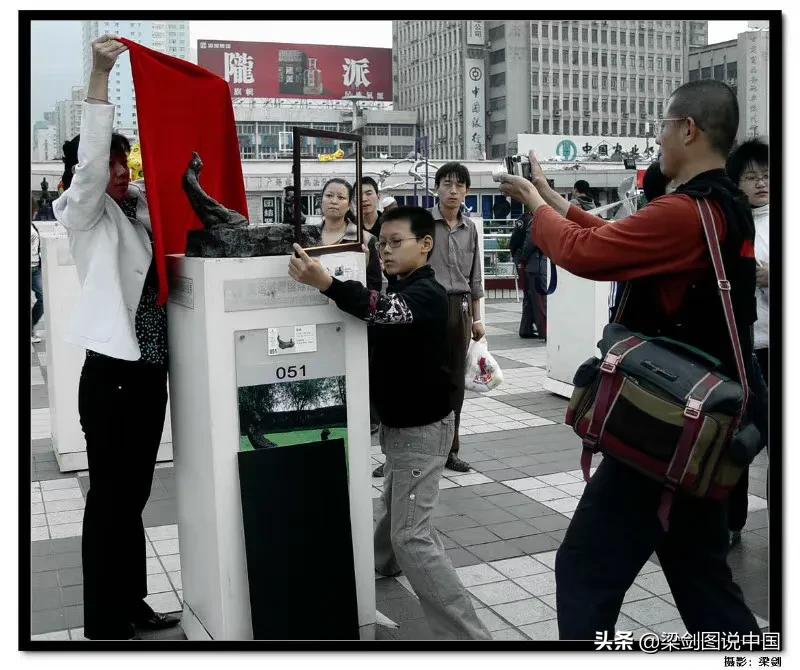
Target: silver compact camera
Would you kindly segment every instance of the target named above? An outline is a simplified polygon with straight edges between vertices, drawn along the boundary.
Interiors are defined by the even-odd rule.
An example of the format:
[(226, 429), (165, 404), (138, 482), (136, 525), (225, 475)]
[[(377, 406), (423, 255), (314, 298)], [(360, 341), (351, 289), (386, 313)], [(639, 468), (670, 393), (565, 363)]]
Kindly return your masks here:
[(532, 176), (530, 161), (528, 157), (520, 154), (505, 157), (492, 171), (492, 179), (496, 182), (501, 182), (503, 176), (507, 174), (520, 176), (530, 181)]

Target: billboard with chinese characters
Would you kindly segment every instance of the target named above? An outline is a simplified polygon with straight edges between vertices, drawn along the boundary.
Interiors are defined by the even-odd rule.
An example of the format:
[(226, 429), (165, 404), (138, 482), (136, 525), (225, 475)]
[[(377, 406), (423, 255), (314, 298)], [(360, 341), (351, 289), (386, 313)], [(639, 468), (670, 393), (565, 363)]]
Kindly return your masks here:
[(753, 30), (738, 35), (738, 88), (737, 93), (740, 111), (739, 139), (755, 136), (765, 136), (769, 134), (768, 122), (769, 114), (769, 32), (764, 30)]
[(464, 78), (465, 86), (464, 97), (466, 109), (464, 111), (464, 156), (466, 160), (480, 160), (486, 158), (485, 143), (486, 139), (485, 83), (485, 65), (483, 59), (465, 59), (465, 74)]
[(339, 99), (351, 95), (362, 95), (366, 98), (378, 101), (392, 101), (392, 49), (363, 47), (255, 42), (230, 42), (214, 40), (198, 40), (198, 65), (211, 71), (226, 80), (230, 87), (232, 98), (296, 98)]

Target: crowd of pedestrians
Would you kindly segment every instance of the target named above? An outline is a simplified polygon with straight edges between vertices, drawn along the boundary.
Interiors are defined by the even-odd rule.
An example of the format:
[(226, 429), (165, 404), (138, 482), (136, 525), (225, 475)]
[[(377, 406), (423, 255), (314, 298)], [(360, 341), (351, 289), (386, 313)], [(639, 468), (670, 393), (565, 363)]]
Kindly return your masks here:
[[(480, 301), (484, 294), (478, 230), (463, 206), (472, 181), (465, 165), (450, 161), (435, 172), (436, 205), (427, 210), (382, 200), (377, 182), (364, 176), (356, 202), (354, 185), (339, 177), (330, 179), (321, 191), (322, 241), (325, 246), (363, 241), (367, 257), (366, 284), (332, 278), (321, 263), (296, 245), (289, 269), (291, 278), (320, 290), (342, 310), (368, 322), (371, 418), (387, 460), (374, 474), (385, 478), (374, 540), (376, 571), (383, 575), (405, 574), (418, 597), (433, 634), (440, 639), (491, 639), (446, 553), (432, 521), (444, 469), (467, 473), (471, 467), (459, 455), (459, 421), (464, 399), (465, 362), (469, 342), (486, 336)], [(725, 375), (738, 377), (697, 201), (708, 200), (720, 241), (740, 344), (753, 406), (747, 410), (767, 443), (766, 412), (769, 359), (769, 161), (767, 144), (755, 139), (734, 147), (740, 117), (735, 95), (726, 84), (707, 80), (687, 83), (672, 93), (657, 132), (661, 155), (644, 180), (647, 204), (626, 219), (610, 222), (588, 212), (596, 207), (587, 182), (577, 181), (570, 201), (552, 189), (531, 152), (532, 178), (505, 176), (499, 191), (523, 204), (527, 211), (515, 227), (514, 259), (524, 280), (525, 304), (519, 336), (546, 338), (547, 261), (583, 278), (618, 282), (625, 287), (625, 308), (614, 317), (631, 330), (649, 337), (668, 336), (717, 358)], [(70, 338), (88, 351), (79, 388), (79, 416), (86, 437), (90, 479), (83, 530), (85, 636), (91, 639), (132, 638), (138, 628), (162, 628), (177, 621), (148, 608), (142, 511), (149, 494), (166, 405), (167, 350), (166, 312), (159, 306), (146, 193), (129, 183), (127, 139), (112, 132), (114, 108), (108, 101), (108, 74), (125, 47), (106, 35), (92, 43), (93, 63), (79, 136), (65, 144), (64, 194), (52, 204), (56, 218), (66, 229), (83, 288)], [(747, 514), (747, 470), (727, 501), (676, 494), (668, 528), (659, 522), (661, 484), (610, 456), (604, 458), (585, 489), (556, 557), (558, 625), (561, 639), (594, 639), (598, 631), (612, 632), (626, 592), (653, 551), (658, 556), (682, 619), (690, 632), (759, 632), (727, 563), (729, 547), (737, 542)], [(31, 225), (31, 275), (37, 299), (32, 312), (31, 338), (42, 311), (38, 230)], [(359, 230), (352, 210), (360, 205), (363, 230)], [(408, 369), (425, 369), (423, 384)]]

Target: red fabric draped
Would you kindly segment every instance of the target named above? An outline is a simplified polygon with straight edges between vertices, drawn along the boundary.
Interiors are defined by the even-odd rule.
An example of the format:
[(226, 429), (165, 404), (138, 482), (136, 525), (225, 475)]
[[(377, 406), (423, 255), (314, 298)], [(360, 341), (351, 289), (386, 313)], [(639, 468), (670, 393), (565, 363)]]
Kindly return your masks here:
[(119, 39), (129, 48), (135, 92), (146, 192), (152, 225), (159, 282), (159, 303), (165, 304), (168, 294), (166, 254), (185, 253), (187, 231), (203, 227), (192, 208), (181, 184), (194, 150), (201, 156), (204, 166), (199, 180), (206, 193), (227, 207), (248, 216), (238, 140), (228, 84), (224, 80), (205, 69), (183, 60), (160, 53), (125, 39)]

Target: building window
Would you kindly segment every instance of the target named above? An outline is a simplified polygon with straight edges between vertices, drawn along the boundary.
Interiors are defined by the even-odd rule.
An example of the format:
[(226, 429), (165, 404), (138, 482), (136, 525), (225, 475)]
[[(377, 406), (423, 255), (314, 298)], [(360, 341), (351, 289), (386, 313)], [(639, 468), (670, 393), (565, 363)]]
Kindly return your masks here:
[(574, 88), (578, 88), (579, 86), (579, 74), (577, 73), (573, 73), (572, 76), (572, 87)]
[(602, 133), (603, 135), (607, 135), (608, 133), (608, 123), (607, 121), (603, 121), (602, 124)]
[(644, 55), (639, 55), (638, 60), (639, 68), (640, 70), (644, 70), (645, 66), (645, 59)]
[(617, 99), (612, 99), (611, 102), (611, 111), (612, 113), (616, 113), (617, 111)]
[(532, 33), (532, 37), (538, 37), (539, 32), (537, 23), (532, 23), (532, 28), (531, 26)]
[(562, 41), (567, 41), (569, 37), (569, 29), (567, 25), (562, 25), (561, 35), (562, 37)]
[(537, 134), (541, 131), (539, 130), (540, 124), (539, 119), (533, 119), (532, 122), (532, 132), (536, 134)]
[(549, 124), (549, 120), (544, 118), (543, 123), (543, 133), (545, 134), (549, 134), (550, 130)]
[(666, 47), (668, 50), (672, 48), (672, 39), (671, 35), (667, 35), (666, 38)]
[(495, 87), (504, 85), (506, 80), (506, 75), (505, 71), (500, 73), (494, 74), (490, 76), (490, 85)]
[(542, 37), (545, 38), (549, 38), (549, 27), (547, 24), (543, 24), (542, 27)]
[(578, 40), (578, 28), (573, 26), (572, 31), (572, 41), (577, 42)]
[(535, 88), (539, 86), (539, 74), (538, 72), (534, 72), (533, 74), (532, 72), (532, 84)]
[(591, 78), (591, 82), (593, 90), (598, 88), (598, 76), (594, 74)]
[(666, 71), (671, 73), (672, 69), (672, 60), (669, 56), (666, 59)]
[(596, 29), (592, 29), (591, 32), (591, 39), (592, 43), (596, 44), (598, 41), (598, 30)]
[(568, 88), (569, 86), (569, 73), (567, 72), (563, 72), (562, 75), (562, 87), (564, 88)]
[(617, 33), (615, 30), (611, 30), (613, 31), (610, 31), (610, 41), (611, 45), (616, 45), (617, 43)]
[(569, 62), (569, 49), (563, 49), (562, 52), (562, 63), (566, 66)]
[(594, 135), (598, 135), (599, 133), (599, 124), (597, 121), (593, 121), (592, 124), (592, 134)]
[(735, 85), (737, 78), (737, 62), (728, 62), (727, 65), (727, 75), (728, 79), (732, 81)]
[(589, 75), (584, 74), (583, 76), (582, 74), (582, 84), (583, 88), (588, 88), (589, 84)]
[(534, 63), (538, 63), (539, 61), (539, 51), (538, 47), (534, 47), (532, 50), (532, 62)]
[(588, 28), (582, 28), (581, 31), (581, 37), (583, 42), (587, 42), (588, 40)]
[(553, 125), (552, 132), (557, 135), (560, 131), (560, 125), (559, 121), (554, 119), (553, 121)]
[(574, 112), (578, 112), (579, 110), (579, 101), (577, 97), (576, 97), (572, 99), (572, 111)]
[(682, 71), (681, 70), (681, 62), (680, 58), (675, 57), (675, 70), (678, 72)]
[(542, 103), (544, 111), (549, 112), (550, 110), (550, 99), (548, 95), (544, 95), (543, 97), (542, 95)]
[(543, 86), (545, 86), (549, 85), (550, 81), (550, 76), (548, 72), (544, 72), (543, 74), (542, 72), (542, 82)]
[(607, 52), (603, 52), (601, 55), (601, 66), (606, 67), (608, 66)]
[(601, 111), (605, 113), (608, 111), (608, 101), (604, 98), (601, 102)]
[(489, 58), (491, 64), (495, 64), (500, 63), (505, 61), (505, 49), (499, 49), (490, 53), (490, 60)]
[(649, 71), (653, 71), (654, 67), (654, 57), (652, 56), (648, 56), (647, 61), (647, 67)]
[(582, 53), (582, 64), (584, 65), (588, 65), (588, 59), (589, 57), (588, 52), (584, 51)]
[(574, 135), (580, 134), (579, 133), (579, 121), (577, 120), (573, 120), (572, 125), (572, 131)]
[(627, 33), (621, 30), (620, 35), (620, 45), (625, 46), (626, 44), (626, 37)]
[(626, 67), (627, 63), (627, 55), (625, 54), (620, 54), (620, 66), (622, 67)]
[(660, 32), (657, 36), (657, 48), (662, 50), (663, 46), (663, 37), (661, 33)]
[(571, 61), (572, 65), (576, 65), (576, 67), (579, 63), (579, 54), (578, 50), (573, 50), (572, 53)]
[(605, 30), (601, 30), (601, 43), (603, 44), (607, 44), (607, 31)]
[(596, 98), (592, 100), (592, 111), (594, 112), (598, 112), (598, 101)]
[(648, 45), (649, 49), (654, 47), (654, 37), (652, 32), (651, 31), (648, 35)]
[(505, 23), (493, 28), (488, 31), (488, 36), (491, 41), (494, 41), (503, 38), (505, 33)]
[(490, 129), (492, 134), (505, 133), (506, 131), (506, 120), (501, 120), (497, 121), (493, 121), (490, 125)]
[(543, 63), (548, 64), (549, 64), (549, 50), (543, 47), (542, 51), (542, 55)]
[(532, 99), (532, 108), (535, 112), (539, 110), (539, 100), (538, 96), (534, 96)]
[(696, 81), (700, 79), (700, 73), (699, 69), (689, 70), (689, 81)]
[(591, 54), (591, 62), (592, 66), (597, 66), (598, 64), (598, 53), (593, 51)]
[(492, 111), (496, 111), (505, 109), (506, 104), (506, 100), (505, 96), (500, 96), (498, 97), (490, 98), (489, 105), (489, 109)]
[(617, 65), (617, 55), (616, 53), (612, 53), (610, 62), (612, 67), (616, 67)]
[(720, 81), (724, 81), (725, 79), (724, 71), (725, 67), (724, 64), (714, 65), (714, 79)]
[(505, 156), (505, 143), (498, 143), (500, 144), (495, 144), (491, 146), (491, 158), (501, 158)]
[(638, 45), (641, 47), (644, 47), (644, 40), (645, 36), (644, 33), (639, 33)]
[(612, 121), (611, 124), (611, 134), (613, 135), (617, 135), (618, 133), (618, 125), (616, 121)]
[(649, 100), (647, 106), (648, 115), (651, 117), (654, 115), (654, 102), (653, 100)]

